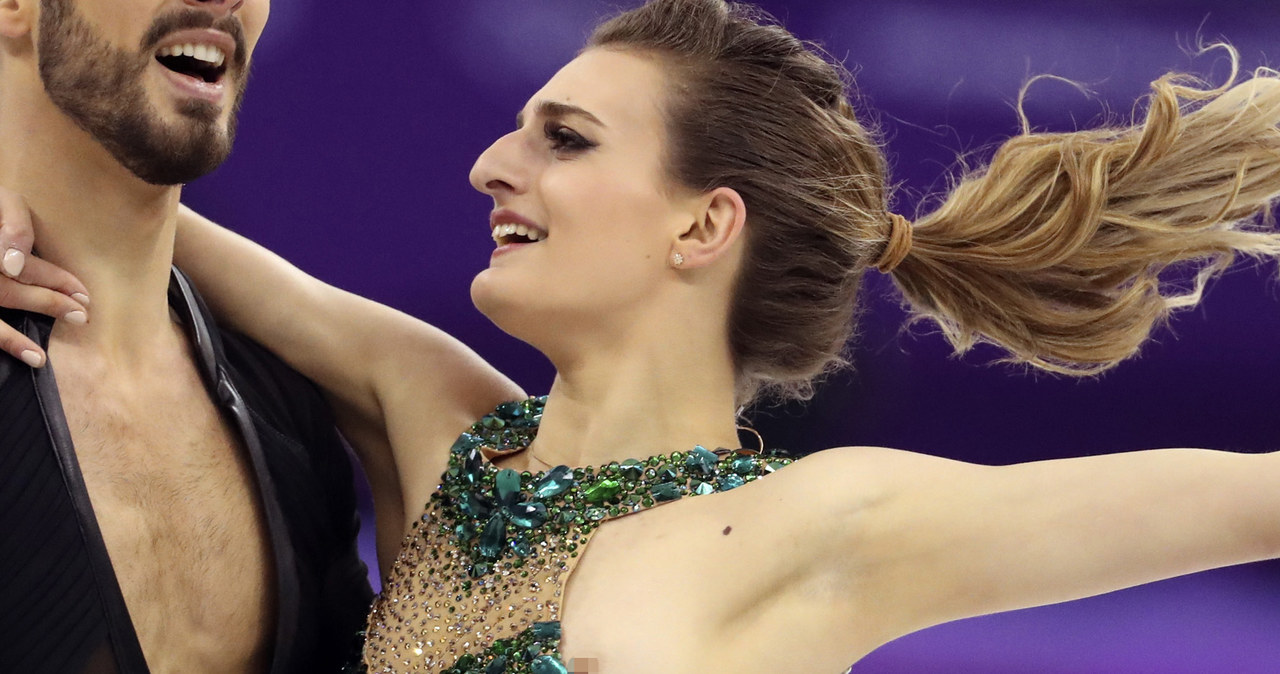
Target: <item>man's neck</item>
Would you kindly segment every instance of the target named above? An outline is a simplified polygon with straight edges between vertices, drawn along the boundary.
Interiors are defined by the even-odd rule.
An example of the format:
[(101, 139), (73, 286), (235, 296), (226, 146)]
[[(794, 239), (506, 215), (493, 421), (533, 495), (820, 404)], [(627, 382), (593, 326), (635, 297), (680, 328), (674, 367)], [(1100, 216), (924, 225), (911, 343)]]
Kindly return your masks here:
[(56, 110), (39, 110), (39, 106), (24, 106), (0, 105), (0, 139), (13, 139), (0, 145), (0, 185), (23, 195), (32, 213), (38, 255), (78, 276), (87, 287), (91, 298), (89, 326), (57, 326), (53, 339), (99, 349), (109, 358), (133, 359), (142, 356), (159, 334), (170, 334), (167, 292), (180, 188), (147, 185), (117, 163), (110, 154)]

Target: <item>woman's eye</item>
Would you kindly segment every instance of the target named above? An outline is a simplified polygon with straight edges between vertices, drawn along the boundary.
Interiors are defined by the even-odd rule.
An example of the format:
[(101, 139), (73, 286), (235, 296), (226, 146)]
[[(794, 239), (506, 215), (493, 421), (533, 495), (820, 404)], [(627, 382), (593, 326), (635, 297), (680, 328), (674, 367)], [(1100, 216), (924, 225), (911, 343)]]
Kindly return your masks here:
[(548, 123), (544, 130), (545, 134), (551, 145), (552, 150), (559, 152), (563, 151), (572, 152), (585, 150), (595, 147), (595, 144), (569, 128), (555, 123)]

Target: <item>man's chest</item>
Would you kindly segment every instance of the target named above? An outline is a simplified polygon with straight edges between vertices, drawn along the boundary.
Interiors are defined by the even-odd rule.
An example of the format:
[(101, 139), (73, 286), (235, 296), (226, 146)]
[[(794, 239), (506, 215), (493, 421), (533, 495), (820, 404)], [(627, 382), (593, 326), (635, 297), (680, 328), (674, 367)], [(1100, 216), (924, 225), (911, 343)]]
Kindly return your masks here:
[(78, 376), (73, 372), (67, 376), (58, 375), (60, 395), (76, 455), (104, 543), (140, 643), (152, 671), (263, 671), (274, 623), (274, 570), (257, 485), (239, 441), (210, 400), (194, 371), (173, 371), (171, 380), (149, 386)]

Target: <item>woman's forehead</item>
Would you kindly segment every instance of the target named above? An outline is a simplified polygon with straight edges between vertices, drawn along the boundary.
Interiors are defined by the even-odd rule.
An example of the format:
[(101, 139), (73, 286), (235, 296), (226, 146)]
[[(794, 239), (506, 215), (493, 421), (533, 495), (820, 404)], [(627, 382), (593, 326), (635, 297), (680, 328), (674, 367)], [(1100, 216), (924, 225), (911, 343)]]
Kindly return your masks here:
[(584, 52), (557, 72), (529, 101), (522, 113), (525, 118), (548, 112), (568, 113), (577, 109), (592, 116), (602, 127), (622, 131), (661, 132), (662, 101), (666, 85), (665, 74), (656, 61), (623, 51), (595, 48)]

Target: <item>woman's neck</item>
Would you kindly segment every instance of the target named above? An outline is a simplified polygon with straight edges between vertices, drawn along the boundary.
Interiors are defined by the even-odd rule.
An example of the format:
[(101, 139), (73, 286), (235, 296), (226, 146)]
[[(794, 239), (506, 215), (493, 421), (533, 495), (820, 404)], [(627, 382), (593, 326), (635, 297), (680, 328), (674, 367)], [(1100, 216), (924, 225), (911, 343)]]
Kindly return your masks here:
[(559, 372), (548, 397), (537, 438), (525, 459), (532, 469), (544, 468), (542, 464), (584, 466), (668, 453), (701, 445), (711, 448), (737, 446), (733, 368), (727, 349), (712, 344), (702, 350), (683, 342), (675, 349), (667, 341), (653, 349), (630, 349), (594, 358), (578, 359), (577, 367)]

